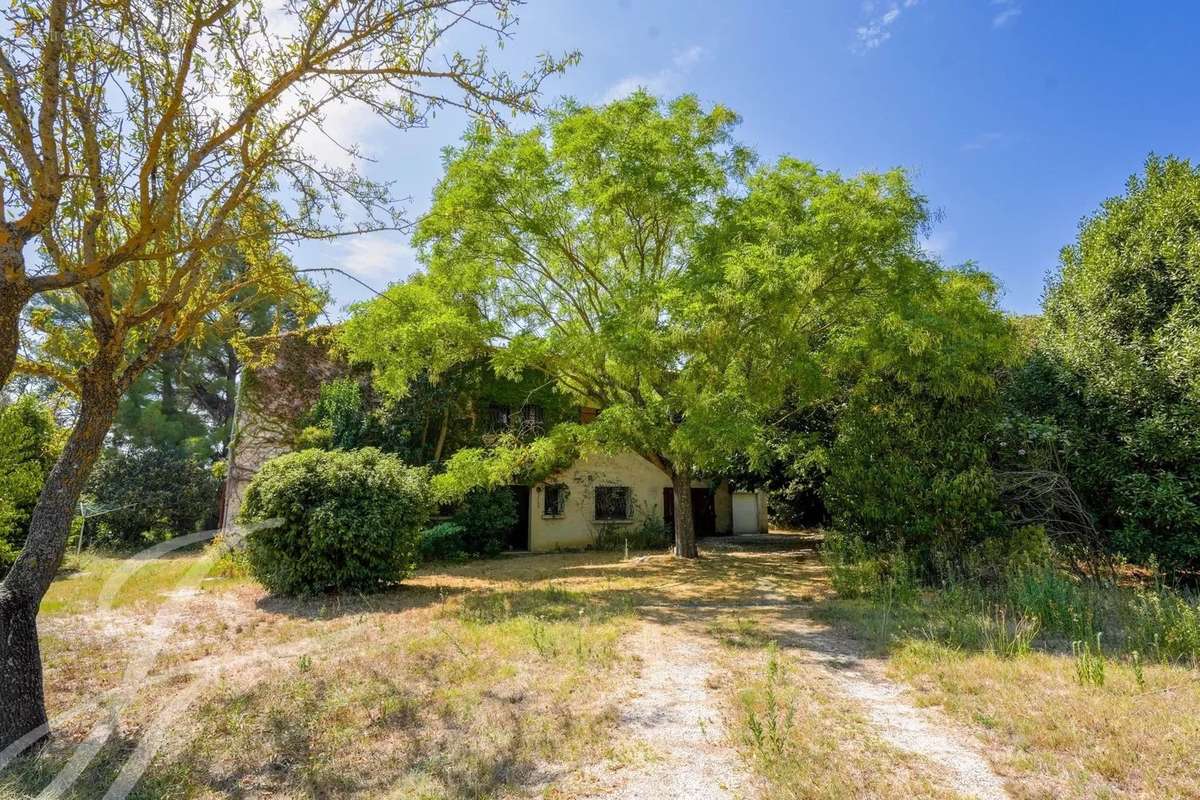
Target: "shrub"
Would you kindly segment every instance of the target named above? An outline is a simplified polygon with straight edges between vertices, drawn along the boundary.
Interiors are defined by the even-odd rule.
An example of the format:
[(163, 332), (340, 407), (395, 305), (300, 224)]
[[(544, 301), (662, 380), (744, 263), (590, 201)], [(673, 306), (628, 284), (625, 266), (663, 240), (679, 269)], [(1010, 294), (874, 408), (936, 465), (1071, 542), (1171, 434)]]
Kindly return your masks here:
[(1197, 403), (1200, 323), (1200, 167), (1179, 159), (1150, 157), (1142, 175), (1130, 177), (1125, 194), (1106, 200), (1096, 214), (1082, 221), (1076, 243), (1062, 250), (1061, 271), (1047, 286), (1043, 331), (1029, 362), (1014, 374), (1007, 393), (1018, 411), (1033, 420), (1046, 421), (1060, 433), (1055, 459), (1097, 521), (1109, 550), (1145, 564), (1152, 556), (1170, 571), (1200, 570), (1200, 407)]
[(883, 550), (901, 547), (914, 559), (927, 577), (944, 576), (948, 567), (957, 568), (979, 542), (1003, 532), (998, 493), (987, 459), (986, 435), (990, 428), (987, 410), (979, 403), (946, 401), (907, 392), (882, 388), (852, 401), (838, 421), (837, 438), (830, 454), (830, 473), (825, 485), (826, 500), (836, 527), (861, 537)]
[(426, 471), (405, 466), (399, 459), (369, 448), (352, 451), (309, 450), (283, 455), (266, 463), (249, 484), (239, 520), (246, 524), (278, 519), (281, 524), (252, 531), (247, 538), (247, 558), (252, 574), (272, 592), (280, 594), (311, 594), (324, 591), (373, 591), (401, 580), (411, 574), (416, 564), (419, 533), (428, 518), (431, 502)]
[(419, 549), (421, 561), (457, 561), (469, 558), (464, 529), (458, 525), (451, 522), (444, 522), (421, 531)]
[(61, 448), (62, 434), (50, 412), (39, 404), (33, 396), (25, 396), (0, 411), (0, 578), (4, 575), (24, 544), (29, 518), (41, 492), (44, 481)]
[(495, 556), (505, 549), (505, 535), (517, 524), (518, 516), (516, 497), (510, 488), (503, 487), (492, 490), (474, 489), (468, 493), (450, 521), (462, 530), (462, 542), (464, 551), (471, 556)]
[(103, 509), (114, 509), (87, 526), (96, 544), (118, 548), (134, 548), (198, 530), (214, 520), (218, 483), (211, 470), (204, 463), (181, 448), (146, 448), (126, 450), (111, 449), (106, 451), (94, 469), (88, 485), (93, 502)]
[(1161, 588), (1156, 591), (1142, 590), (1134, 593), (1129, 604), (1123, 610), (1127, 632), (1127, 644), (1137, 651), (1164, 661), (1180, 662), (1192, 665), (1200, 664), (1200, 604), (1171, 589)]
[(327, 450), (332, 449), (333, 438), (332, 433), (328, 428), (317, 426), (306, 426), (297, 433), (293, 444), (294, 450), (316, 449)]
[(861, 598), (908, 602), (917, 596), (919, 588), (912, 560), (901, 550), (885, 551), (874, 548), (859, 537), (835, 533), (829, 533), (822, 547), (822, 556), (830, 568), (831, 584), (839, 596), (849, 599)]
[(647, 515), (638, 523), (631, 525), (597, 525), (594, 547), (600, 550), (620, 551), (628, 547), (629, 550), (653, 550), (665, 548), (672, 542), (672, 535), (662, 520), (652, 515)]

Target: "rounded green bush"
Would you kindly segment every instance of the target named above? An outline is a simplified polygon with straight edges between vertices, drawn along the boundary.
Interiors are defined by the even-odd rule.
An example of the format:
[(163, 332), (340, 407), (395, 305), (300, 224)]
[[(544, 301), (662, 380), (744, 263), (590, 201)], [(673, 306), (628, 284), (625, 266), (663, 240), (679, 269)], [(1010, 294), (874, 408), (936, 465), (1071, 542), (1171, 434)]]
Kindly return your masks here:
[(469, 557), (465, 540), (465, 532), (463, 528), (452, 522), (443, 522), (422, 531), (420, 538), (420, 555), (422, 561), (461, 561)]
[(284, 455), (267, 462), (249, 483), (239, 519), (249, 525), (277, 520), (280, 524), (253, 529), (247, 537), (247, 559), (252, 575), (274, 594), (303, 595), (326, 591), (372, 591), (395, 583), (410, 575), (416, 565), (420, 531), (429, 517), (431, 502), (425, 470), (408, 467), (396, 457), (371, 448), (351, 451), (305, 450)]

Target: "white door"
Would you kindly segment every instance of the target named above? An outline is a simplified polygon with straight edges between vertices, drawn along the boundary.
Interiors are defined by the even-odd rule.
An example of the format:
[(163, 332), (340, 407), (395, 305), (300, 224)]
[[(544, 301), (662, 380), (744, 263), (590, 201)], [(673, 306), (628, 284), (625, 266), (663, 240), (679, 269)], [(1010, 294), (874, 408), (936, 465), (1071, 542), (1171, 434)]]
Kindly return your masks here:
[(758, 533), (758, 519), (757, 496), (752, 492), (735, 492), (733, 496), (733, 532), (737, 534)]

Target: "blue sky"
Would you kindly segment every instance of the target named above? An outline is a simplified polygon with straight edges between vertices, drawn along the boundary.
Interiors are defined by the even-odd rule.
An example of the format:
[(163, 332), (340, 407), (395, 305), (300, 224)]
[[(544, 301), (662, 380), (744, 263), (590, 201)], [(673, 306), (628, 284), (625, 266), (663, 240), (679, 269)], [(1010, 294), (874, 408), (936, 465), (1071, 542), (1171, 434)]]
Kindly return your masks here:
[[(517, 71), (541, 52), (582, 51), (582, 63), (547, 84), (547, 100), (566, 94), (585, 102), (600, 102), (642, 86), (666, 96), (695, 92), (704, 102), (728, 104), (744, 118), (737, 135), (766, 161), (786, 153), (847, 173), (903, 166), (940, 216), (926, 247), (950, 265), (972, 260), (999, 278), (1004, 308), (1021, 313), (1037, 311), (1046, 273), (1055, 267), (1059, 249), (1073, 239), (1080, 219), (1121, 188), (1150, 152), (1200, 158), (1200, 46), (1200, 3), (1037, 2), (1033, 0), (875, 0), (867, 2), (669, 2), (536, 0), (520, 10), (521, 24), (499, 59)], [(422, 213), (440, 173), (440, 149), (458, 139), (466, 120), (456, 113), (442, 114), (428, 129), (398, 133), (357, 113), (329, 120), (330, 131), (359, 140), (375, 160), (365, 168), (373, 176), (394, 181), (397, 194), (409, 197), (410, 216)], [(376, 234), (330, 244), (307, 244), (293, 253), (301, 267), (340, 266), (379, 290), (417, 268), (403, 236)], [(370, 293), (348, 280), (330, 280), (337, 309)]]

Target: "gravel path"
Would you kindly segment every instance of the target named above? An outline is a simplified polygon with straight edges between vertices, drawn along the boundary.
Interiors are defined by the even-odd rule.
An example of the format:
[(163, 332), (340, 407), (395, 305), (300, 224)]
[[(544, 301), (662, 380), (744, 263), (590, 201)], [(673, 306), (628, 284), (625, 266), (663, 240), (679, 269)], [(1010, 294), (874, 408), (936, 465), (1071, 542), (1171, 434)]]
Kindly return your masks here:
[(589, 774), (590, 789), (579, 797), (632, 800), (735, 800), (753, 796), (750, 780), (736, 751), (729, 744), (723, 719), (710, 684), (712, 677), (711, 659), (713, 642), (675, 626), (645, 622), (622, 642), (641, 663), (633, 697), (622, 713), (618, 735), (641, 743), (652, 755), (636, 767), (623, 769), (610, 767)]
[[(771, 620), (767, 625), (776, 633), (784, 650), (800, 660), (823, 669), (845, 695), (859, 702), (884, 741), (901, 750), (919, 755), (944, 769), (944, 784), (958, 793), (979, 800), (1010, 800), (1003, 781), (993, 770), (983, 755), (976, 739), (935, 709), (916, 707), (903, 687), (887, 678), (882, 661), (864, 657), (861, 648), (848, 637), (804, 617), (789, 613), (782, 619)], [(762, 577), (756, 583), (760, 600), (771, 608), (787, 602), (787, 597), (771, 577)]]
[(859, 702), (884, 741), (898, 749), (924, 757), (944, 770), (943, 783), (963, 796), (981, 800), (1010, 800), (1003, 781), (991, 768), (974, 737), (935, 709), (918, 707), (912, 703), (905, 688), (885, 677), (883, 662), (862, 657), (853, 642), (831, 630), (806, 621), (791, 620), (786, 625), (792, 636), (781, 641), (785, 651), (802, 661), (821, 667), (845, 695)]

